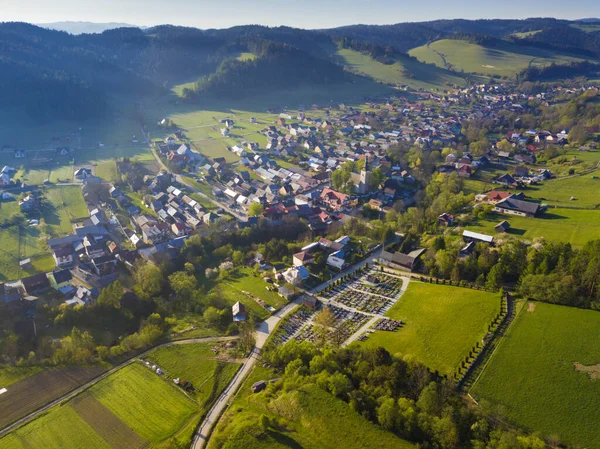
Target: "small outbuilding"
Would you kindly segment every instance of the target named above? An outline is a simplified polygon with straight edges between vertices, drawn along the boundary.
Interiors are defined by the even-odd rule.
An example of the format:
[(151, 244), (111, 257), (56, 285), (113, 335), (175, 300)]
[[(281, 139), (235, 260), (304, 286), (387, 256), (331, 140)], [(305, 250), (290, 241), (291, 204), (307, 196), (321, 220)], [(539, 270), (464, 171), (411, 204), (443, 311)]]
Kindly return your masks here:
[(267, 382), (263, 380), (256, 382), (251, 386), (252, 393), (258, 393), (266, 389), (267, 385)]
[(496, 225), (495, 226), (494, 228), (497, 233), (508, 232), (509, 228), (510, 230), (510, 225), (508, 221), (504, 220)]
[(238, 302), (237, 302), (232, 306), (232, 310), (233, 320), (235, 322), (245, 321), (246, 319), (246, 314), (245, 307), (242, 303)]

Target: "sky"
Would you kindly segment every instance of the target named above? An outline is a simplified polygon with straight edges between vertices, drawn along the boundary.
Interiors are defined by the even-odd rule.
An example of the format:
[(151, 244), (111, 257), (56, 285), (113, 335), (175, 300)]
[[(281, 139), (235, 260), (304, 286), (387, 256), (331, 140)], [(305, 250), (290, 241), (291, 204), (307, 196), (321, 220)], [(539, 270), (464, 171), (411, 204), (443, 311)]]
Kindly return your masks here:
[(570, 19), (600, 17), (600, 0), (480, 0), (370, 0), (195, 0), (0, 0), (0, 21), (23, 21), (33, 23), (45, 23), (62, 21), (117, 22), (145, 26), (150, 26), (164, 23), (205, 28), (222, 28), (245, 24), (258, 24), (272, 26), (285, 25), (303, 28), (326, 28), (359, 23), (366, 24), (383, 24), (458, 18), (474, 19), (481, 18), (506, 18), (551, 17)]

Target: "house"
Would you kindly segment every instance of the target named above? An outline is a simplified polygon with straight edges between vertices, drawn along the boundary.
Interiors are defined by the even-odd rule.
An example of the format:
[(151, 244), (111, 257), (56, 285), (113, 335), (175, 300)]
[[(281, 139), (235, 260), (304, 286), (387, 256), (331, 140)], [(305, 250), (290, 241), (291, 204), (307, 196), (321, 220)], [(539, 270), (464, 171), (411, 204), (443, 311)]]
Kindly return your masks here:
[(235, 322), (245, 321), (246, 319), (246, 312), (245, 307), (241, 302), (237, 302), (232, 306), (232, 310), (233, 320)]
[(329, 188), (325, 188), (321, 194), (320, 199), (333, 210), (338, 211), (344, 208), (349, 206), (350, 201), (348, 195), (341, 193)]
[(305, 267), (302, 266), (298, 267), (294, 267), (290, 268), (282, 273), (285, 280), (291, 284), (296, 286), (301, 284), (309, 278), (310, 274), (308, 270)]
[(314, 263), (314, 256), (307, 252), (303, 251), (293, 255), (293, 262), (294, 266), (303, 266), (308, 265)]
[(501, 222), (494, 227), (495, 232), (501, 233), (502, 232), (507, 232), (510, 228), (510, 224), (508, 223), (509, 222), (505, 220)]
[(31, 195), (27, 195), (24, 199), (19, 201), (19, 204), (21, 212), (28, 212), (36, 208), (39, 204), (39, 200), (35, 197)]
[(448, 213), (444, 213), (438, 216), (438, 223), (443, 226), (453, 226), (454, 224), (455, 217), (452, 215)]
[(83, 286), (79, 286), (76, 291), (74, 297), (64, 302), (70, 305), (89, 305), (93, 304), (99, 295), (96, 288), (89, 289)]
[(384, 265), (403, 270), (413, 271), (417, 268), (421, 255), (425, 252), (425, 248), (419, 248), (407, 254), (397, 252), (387, 251), (385, 248), (382, 252), (379, 260), (382, 265)]
[(505, 175), (500, 176), (493, 181), (499, 184), (502, 184), (508, 187), (514, 187), (518, 186), (516, 181), (512, 176), (508, 174), (503, 174)]
[(171, 227), (171, 231), (176, 237), (180, 237), (185, 235), (186, 233), (186, 228), (184, 224), (180, 222), (175, 222), (177, 223), (173, 223)]
[(50, 287), (49, 281), (45, 273), (42, 273), (25, 278), (21, 281), (25, 290), (28, 295), (32, 295), (34, 293), (45, 290)]
[(493, 191), (489, 192), (487, 196), (487, 200), (491, 203), (495, 203), (511, 196), (511, 194), (506, 192), (493, 190)]
[(463, 233), (463, 240), (466, 242), (481, 242), (485, 243), (492, 244), (494, 238), (491, 236), (487, 235), (466, 230), (464, 230)]
[(47, 275), (51, 287), (57, 291), (65, 287), (69, 286), (72, 279), (71, 271), (67, 269), (52, 272)]
[(539, 214), (541, 209), (540, 204), (522, 200), (517, 198), (518, 197), (512, 195), (501, 201), (497, 202), (493, 210), (496, 212), (527, 217), (534, 217)]
[(78, 179), (82, 180), (86, 178), (91, 175), (92, 175), (92, 169), (88, 168), (78, 168), (74, 173), (74, 177)]
[(346, 262), (344, 258), (344, 252), (341, 250), (335, 252), (331, 254), (327, 257), (327, 265), (328, 265), (339, 270), (341, 270), (346, 264)]
[(293, 299), (295, 295), (293, 291), (284, 286), (280, 286), (278, 289), (278, 294), (283, 298), (289, 301), (289, 300)]
[(514, 172), (515, 176), (524, 177), (529, 176), (529, 171), (527, 167), (523, 166), (518, 166), (514, 168)]

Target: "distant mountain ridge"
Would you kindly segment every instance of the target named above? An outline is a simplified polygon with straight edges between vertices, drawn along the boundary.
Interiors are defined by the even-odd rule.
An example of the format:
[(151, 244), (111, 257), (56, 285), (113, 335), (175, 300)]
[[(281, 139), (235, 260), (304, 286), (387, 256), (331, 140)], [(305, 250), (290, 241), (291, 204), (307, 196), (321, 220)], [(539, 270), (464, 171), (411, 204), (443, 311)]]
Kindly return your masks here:
[(124, 23), (111, 22), (109, 23), (102, 23), (77, 21), (63, 21), (65, 22), (41, 23), (35, 25), (48, 29), (59, 31), (64, 31), (68, 33), (76, 35), (83, 34), (98, 34), (108, 30), (120, 28), (146, 28), (135, 25)]

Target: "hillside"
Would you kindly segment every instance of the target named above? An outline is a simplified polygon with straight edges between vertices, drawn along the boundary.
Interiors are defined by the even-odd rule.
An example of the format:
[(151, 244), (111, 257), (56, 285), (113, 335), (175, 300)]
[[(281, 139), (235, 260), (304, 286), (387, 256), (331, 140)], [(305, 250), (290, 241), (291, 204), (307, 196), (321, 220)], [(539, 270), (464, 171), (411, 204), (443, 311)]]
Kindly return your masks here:
[(445, 69), (430, 65), (427, 65), (407, 56), (395, 58), (393, 64), (385, 64), (375, 60), (370, 56), (351, 49), (339, 49), (337, 55), (341, 58), (342, 62), (350, 71), (370, 77), (381, 83), (407, 87), (414, 90), (422, 89), (427, 90), (444, 90), (454, 85), (465, 86), (466, 83), (464, 79)]
[(545, 66), (553, 63), (564, 64), (582, 60), (579, 58), (549, 50), (518, 45), (503, 41), (496, 41), (491, 45), (485, 45), (454, 39), (444, 39), (409, 50), (409, 54), (420, 61), (458, 72), (464, 71), (469, 73), (507, 78), (513, 78), (521, 71), (531, 66)]

